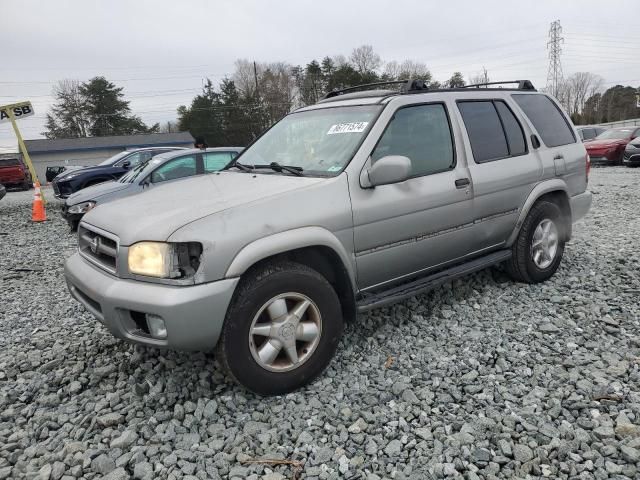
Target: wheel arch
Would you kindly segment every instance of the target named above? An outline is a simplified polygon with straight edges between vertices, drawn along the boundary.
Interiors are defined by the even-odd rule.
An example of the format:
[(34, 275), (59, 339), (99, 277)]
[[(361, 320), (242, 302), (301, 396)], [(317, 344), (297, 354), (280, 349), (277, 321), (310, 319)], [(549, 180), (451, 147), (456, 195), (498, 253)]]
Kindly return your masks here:
[(519, 215), (513, 231), (507, 241), (507, 247), (513, 245), (528, 214), (535, 203), (541, 200), (548, 200), (558, 205), (562, 213), (565, 220), (564, 225), (564, 232), (565, 240), (570, 240), (572, 232), (572, 218), (571, 209), (568, 191), (566, 183), (559, 179), (554, 179), (539, 184), (531, 191)]
[(355, 297), (356, 281), (354, 267), (350, 257), (341, 242), (329, 231), (321, 227), (306, 227), (282, 232), (259, 239), (243, 247), (235, 256), (225, 274), (225, 278), (241, 277), (267, 263), (283, 260), (288, 260), (306, 265), (317, 271), (326, 278), (336, 291), (340, 299), (343, 312), (345, 318), (355, 318)]

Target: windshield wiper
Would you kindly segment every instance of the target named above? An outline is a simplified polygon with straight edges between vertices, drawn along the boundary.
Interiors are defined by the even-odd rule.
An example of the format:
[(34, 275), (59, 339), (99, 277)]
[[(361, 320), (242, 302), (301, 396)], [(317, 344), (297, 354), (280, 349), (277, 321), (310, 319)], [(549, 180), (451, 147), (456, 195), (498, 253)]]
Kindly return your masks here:
[(271, 162), (268, 167), (277, 172), (287, 171), (287, 172), (297, 176), (304, 176), (303, 172), (303, 168), (298, 166), (294, 166), (282, 165), (276, 162)]
[(245, 165), (241, 163), (234, 160), (229, 164), (221, 170), (226, 170), (235, 167), (241, 170), (248, 172), (252, 172), (253, 170), (252, 166)]

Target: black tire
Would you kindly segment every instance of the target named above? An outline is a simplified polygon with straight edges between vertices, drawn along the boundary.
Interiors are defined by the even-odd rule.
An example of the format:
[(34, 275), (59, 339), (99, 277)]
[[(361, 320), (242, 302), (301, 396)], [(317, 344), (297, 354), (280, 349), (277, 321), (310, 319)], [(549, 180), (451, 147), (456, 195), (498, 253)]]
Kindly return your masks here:
[(32, 184), (31, 183), (27, 181), (28, 182), (23, 183), (22, 188), (20, 188), (24, 191), (27, 191), (31, 189), (32, 188)]
[[(328, 366), (335, 352), (343, 330), (343, 317), (339, 299), (334, 289), (325, 278), (316, 271), (304, 265), (291, 262), (276, 262), (250, 272), (241, 280), (227, 313), (218, 345), (217, 357), (230, 376), (251, 391), (263, 395), (280, 395), (297, 389), (311, 382)], [(308, 358), (300, 366), (288, 371), (270, 371), (259, 364), (252, 354), (249, 339), (250, 328), (254, 318), (269, 301), (277, 296), (289, 292), (304, 295), (314, 303), (321, 316), (321, 331), (317, 345)]]
[[(571, 220), (565, 218), (557, 204), (543, 200), (535, 203), (528, 214), (512, 247), (512, 258), (505, 263), (507, 273), (515, 280), (527, 283), (538, 283), (549, 279), (556, 271), (561, 263), (568, 230), (566, 222)], [(532, 254), (532, 244), (535, 231), (538, 226), (545, 219), (551, 220), (558, 228), (558, 242), (555, 256), (549, 266), (541, 268), (534, 262)]]

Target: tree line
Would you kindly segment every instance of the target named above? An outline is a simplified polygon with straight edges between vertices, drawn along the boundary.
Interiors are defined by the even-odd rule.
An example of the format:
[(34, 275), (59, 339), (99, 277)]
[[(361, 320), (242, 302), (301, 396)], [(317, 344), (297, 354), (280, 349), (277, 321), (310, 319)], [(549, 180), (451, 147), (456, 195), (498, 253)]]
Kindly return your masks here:
[[(122, 88), (99, 76), (83, 83), (67, 80), (58, 83), (53, 92), (57, 101), (47, 116), (45, 136), (49, 138), (78, 137), (171, 131), (189, 131), (195, 137), (202, 137), (209, 146), (245, 146), (267, 128), (295, 108), (316, 103), (326, 92), (360, 84), (416, 78), (425, 81), (431, 89), (463, 87), (466, 83), (461, 72), (455, 72), (445, 82), (434, 79), (426, 64), (415, 60), (392, 61), (384, 62), (371, 46), (364, 45), (352, 50), (350, 56), (336, 55), (312, 60), (305, 65), (294, 65), (284, 62), (253, 62), (246, 60), (237, 60), (233, 73), (216, 85), (208, 78), (200, 93), (193, 98), (189, 104), (177, 107), (177, 122), (169, 122), (161, 128), (158, 124), (148, 126), (131, 113)], [(576, 124), (600, 123), (640, 117), (635, 98), (636, 88), (618, 85), (604, 91), (604, 79), (589, 72), (579, 72), (566, 79), (558, 88), (556, 95)], [(484, 67), (483, 72), (470, 78), (470, 83), (479, 83), (491, 81)]]
[(640, 117), (640, 109), (637, 105), (636, 96), (640, 90), (630, 86), (616, 85), (604, 90), (604, 78), (589, 72), (577, 72), (560, 83), (556, 95), (563, 107), (569, 114), (576, 125), (584, 125), (620, 121)]

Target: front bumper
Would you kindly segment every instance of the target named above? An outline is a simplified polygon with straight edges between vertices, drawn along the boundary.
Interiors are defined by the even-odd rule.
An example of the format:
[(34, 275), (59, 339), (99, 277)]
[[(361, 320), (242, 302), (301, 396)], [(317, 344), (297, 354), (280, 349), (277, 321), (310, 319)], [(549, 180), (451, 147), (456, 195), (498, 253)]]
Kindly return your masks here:
[(53, 181), (52, 185), (55, 197), (59, 199), (65, 199), (69, 197), (73, 192), (72, 185), (68, 182), (59, 182)]
[(640, 152), (631, 154), (627, 152), (626, 151), (623, 157), (623, 162), (625, 165), (636, 166), (640, 165)]
[(61, 214), (71, 228), (77, 228), (81, 220), (85, 213), (69, 213), (69, 207), (64, 203), (61, 210)]
[[(77, 300), (118, 338), (134, 343), (158, 347), (166, 347), (178, 350), (212, 350), (217, 343), (232, 296), (239, 279), (235, 278), (191, 286), (173, 286), (122, 279), (113, 276), (91, 265), (76, 253), (65, 262), (65, 277), (72, 296)], [(164, 321), (168, 333), (165, 339), (154, 338), (140, 326), (140, 321), (146, 313), (160, 316)]]
[(585, 216), (589, 212), (592, 202), (592, 194), (589, 190), (582, 193), (571, 197), (570, 198), (570, 203), (572, 219), (572, 222), (576, 222)]

